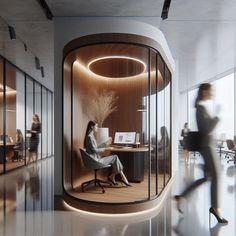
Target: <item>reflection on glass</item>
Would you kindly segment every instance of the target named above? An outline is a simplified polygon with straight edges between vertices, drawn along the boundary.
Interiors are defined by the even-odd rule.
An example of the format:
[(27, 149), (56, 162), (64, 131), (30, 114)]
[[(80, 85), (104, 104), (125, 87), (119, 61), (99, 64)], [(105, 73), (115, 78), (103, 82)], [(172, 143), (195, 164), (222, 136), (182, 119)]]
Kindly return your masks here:
[[(158, 139), (158, 141), (159, 143), (162, 136), (161, 133), (161, 127), (164, 127), (165, 125), (165, 91), (163, 88), (164, 81), (162, 80), (158, 80), (158, 103), (157, 122), (157, 129), (158, 135), (157, 133)], [(161, 156), (157, 148), (158, 171), (158, 194), (161, 192), (165, 185), (165, 154), (164, 152)], [(158, 57), (158, 76), (160, 76), (164, 77), (164, 63), (163, 59), (159, 56)]]
[(167, 82), (165, 83), (166, 85), (164, 86), (166, 86), (164, 90), (165, 90), (165, 120), (166, 134), (168, 138), (168, 140), (166, 137), (166, 145), (165, 170), (165, 183), (166, 185), (171, 176), (171, 155), (170, 142), (169, 138), (170, 132), (171, 110), (170, 97), (170, 91), (171, 87), (169, 82), (171, 78), (171, 75), (167, 67), (165, 65), (165, 77)]
[(32, 167), (28, 168), (29, 178), (29, 180), (27, 185), (30, 193), (32, 197), (33, 201), (39, 201), (40, 191), (39, 193), (40, 185), (39, 172), (39, 168), (36, 163)]
[[(29, 78), (27, 78), (26, 83), (26, 118), (26, 126), (27, 130), (31, 130), (32, 123), (32, 119), (34, 112), (34, 106), (33, 85), (33, 81)], [(29, 160), (29, 155), (30, 141), (31, 133), (26, 133), (26, 162), (30, 161)]]
[[(41, 96), (41, 85), (37, 83), (35, 83), (35, 95), (34, 93), (35, 99), (35, 114), (37, 114), (38, 115), (40, 120), (42, 120), (42, 113), (41, 108), (42, 110), (41, 98), (42, 94)], [(41, 144), (42, 146), (41, 132), (37, 135), (39, 135), (39, 139), (38, 152), (38, 159), (42, 159), (41, 151), (42, 149)]]
[(166, 126), (162, 126), (160, 129), (160, 139), (158, 143), (158, 155), (159, 163), (161, 167), (160, 169), (164, 168), (163, 169), (164, 173), (164, 184), (166, 184), (169, 179), (169, 176), (167, 175), (171, 174), (169, 172), (170, 161), (169, 163), (170, 157), (170, 144), (169, 135)]
[[(3, 61), (0, 57), (0, 134), (3, 134), (3, 120), (4, 122), (3, 115), (3, 95), (4, 91), (3, 86)], [(0, 172), (1, 174), (4, 170), (4, 151), (3, 142), (4, 141), (0, 140)], [(1, 220), (1, 215), (0, 218)]]
[(48, 122), (47, 111), (48, 113), (47, 106), (47, 92), (45, 88), (42, 88), (42, 158), (46, 158), (47, 156), (47, 146), (48, 140), (47, 142), (48, 137), (47, 134), (48, 130), (47, 126)]
[(15, 168), (24, 165), (25, 152), (23, 147), (25, 138), (24, 137), (25, 129), (24, 124), (25, 122), (24, 118), (25, 102), (25, 98), (24, 75), (12, 66), (6, 63), (6, 132), (5, 136), (6, 142), (6, 170), (14, 169)]
[[(157, 82), (158, 82), (156, 63), (157, 63), (157, 54), (155, 51), (151, 50), (150, 59), (150, 66), (151, 70), (150, 77), (150, 95), (148, 99), (148, 100), (150, 104), (149, 110), (150, 114), (150, 121), (148, 118), (148, 123), (150, 122), (149, 126), (150, 130), (150, 145), (152, 149), (151, 150), (151, 179), (150, 177), (151, 184), (150, 182), (151, 188), (151, 198), (155, 198), (158, 192), (157, 190), (158, 188), (158, 183), (157, 172), (158, 174), (157, 151), (156, 149), (157, 145), (157, 109), (158, 109), (157, 105), (158, 89), (157, 85), (158, 86)], [(149, 115), (148, 111), (146, 114)]]
[(51, 156), (52, 154), (52, 95), (48, 90), (48, 103), (47, 110), (48, 120), (48, 124), (47, 128), (48, 126), (47, 133), (48, 131), (47, 137), (47, 141), (48, 141), (47, 145), (48, 149), (48, 156)]

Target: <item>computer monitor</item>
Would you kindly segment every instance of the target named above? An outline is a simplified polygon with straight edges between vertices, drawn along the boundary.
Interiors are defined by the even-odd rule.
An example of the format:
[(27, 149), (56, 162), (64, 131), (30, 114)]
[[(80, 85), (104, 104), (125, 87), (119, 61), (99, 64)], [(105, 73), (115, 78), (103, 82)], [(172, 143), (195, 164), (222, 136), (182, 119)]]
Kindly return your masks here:
[(137, 132), (117, 132), (115, 133), (114, 144), (133, 144), (135, 143), (136, 133)]
[[(0, 141), (2, 141), (3, 143), (4, 139), (4, 135), (2, 134), (0, 134)], [(6, 142), (9, 142), (9, 136), (7, 135), (5, 135), (5, 138)]]

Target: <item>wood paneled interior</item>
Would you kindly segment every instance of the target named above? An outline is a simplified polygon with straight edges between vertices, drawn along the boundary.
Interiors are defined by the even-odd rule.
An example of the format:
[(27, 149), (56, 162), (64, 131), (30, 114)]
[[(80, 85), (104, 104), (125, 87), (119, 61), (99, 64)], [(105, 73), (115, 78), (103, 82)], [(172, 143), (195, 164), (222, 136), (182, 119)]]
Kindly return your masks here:
[(16, 133), (16, 93), (14, 94), (6, 95), (6, 134), (14, 139), (15, 139)]
[(15, 139), (16, 131), (16, 88), (16, 69), (9, 65), (6, 65), (6, 86), (10, 89), (14, 91), (12, 92), (7, 92), (6, 90), (6, 134), (14, 139)]
[[(137, 76), (118, 78), (107, 78), (97, 76), (89, 71), (87, 66), (90, 61), (99, 57), (118, 55), (133, 57), (141, 60), (148, 66), (148, 48), (129, 44), (124, 44), (110, 43), (108, 44), (99, 44), (81, 47), (77, 43), (77, 49), (72, 45), (67, 45), (63, 53), (67, 55), (64, 62), (64, 187), (68, 190), (70, 189), (71, 175), (72, 177), (72, 187), (75, 191), (79, 191), (79, 187), (81, 183), (94, 177), (93, 172), (85, 169), (80, 157), (79, 148), (83, 147), (84, 137), (88, 121), (94, 119), (92, 112), (93, 106), (92, 99), (94, 99), (94, 91), (114, 91), (119, 98), (117, 104), (118, 109), (110, 115), (104, 123), (103, 127), (109, 127), (109, 134), (114, 140), (114, 135), (116, 131), (133, 131), (141, 133), (141, 142), (143, 145), (142, 122), (142, 112), (136, 111), (142, 107), (142, 98), (148, 95), (148, 73), (147, 71)], [(135, 183), (132, 188), (119, 188), (119, 191), (113, 187), (108, 189), (105, 195), (109, 197), (105, 200), (110, 202), (109, 195), (114, 197), (114, 201), (133, 201), (142, 199), (146, 199), (148, 193), (147, 180), (139, 184)], [(151, 53), (151, 70), (150, 74), (151, 82), (151, 94), (156, 94), (156, 53)], [(72, 158), (72, 164), (70, 161), (70, 149), (71, 134), (70, 130), (71, 118), (71, 86), (70, 81), (72, 75), (73, 116), (72, 117), (73, 128), (72, 133), (73, 137)], [(164, 66), (158, 69), (158, 91), (162, 90), (169, 81), (164, 81)], [(87, 200), (94, 199), (96, 201), (101, 201), (101, 194), (87, 193), (78, 193), (78, 198), (83, 198)], [(164, 185), (163, 174), (159, 174), (158, 181), (158, 189), (160, 192)], [(107, 169), (99, 173), (99, 177), (105, 179), (108, 174)], [(151, 190), (151, 195), (156, 196), (155, 191), (156, 187), (153, 180)], [(82, 42), (81, 46), (91, 43), (94, 39)], [(126, 198), (127, 191), (133, 191), (130, 198)], [(123, 37), (115, 39), (121, 42), (125, 40)], [(162, 60), (158, 60), (158, 65), (163, 65)], [(114, 42), (114, 37), (111, 37), (109, 41)], [(73, 64), (73, 71), (71, 76), (71, 65)], [(72, 165), (72, 173), (69, 171)], [(130, 39), (134, 39), (132, 35)], [(121, 74), (125, 74), (124, 70)], [(125, 197), (121, 197), (122, 193)]]
[(99, 80), (92, 77), (87, 74), (86, 71), (81, 70), (75, 63), (73, 67), (73, 156), (72, 164), (73, 168), (73, 186), (76, 187), (81, 183), (80, 179), (87, 171), (83, 169), (83, 166), (80, 157), (79, 148), (83, 146), (84, 137), (88, 121), (94, 119), (92, 111), (94, 103), (92, 101), (94, 98), (94, 91), (100, 91), (104, 90), (110, 91), (114, 91), (119, 98), (117, 104), (118, 110), (113, 113), (108, 117), (103, 126), (105, 127), (109, 127), (109, 134), (114, 140), (114, 135), (116, 131), (134, 131), (142, 134), (142, 113), (136, 111), (142, 106), (142, 97), (145, 89), (147, 90), (147, 77), (145, 82), (136, 80), (135, 82), (131, 79), (125, 83), (119, 79), (113, 80)]
[[(9, 137), (13, 137), (13, 139), (15, 138), (16, 130), (16, 94), (14, 93), (10, 93), (12, 94), (6, 94), (6, 133)], [(3, 94), (0, 94), (0, 130), (0, 134), (3, 134), (3, 98)]]
[(72, 59), (68, 56), (67, 60), (64, 62), (63, 75), (64, 79), (63, 80), (63, 90), (64, 88), (63, 95), (63, 104), (64, 102), (63, 111), (63, 157), (64, 155), (63, 162), (63, 172), (64, 174), (63, 179), (64, 183), (63, 183), (65, 188), (70, 188), (71, 184), (71, 160), (70, 156), (71, 150), (71, 102), (71, 65), (70, 60), (74, 60)]
[[(6, 86), (11, 90), (10, 92), (6, 91), (6, 134), (10, 137), (11, 137), (15, 138), (16, 130), (16, 93), (14, 93), (15, 89), (15, 85), (16, 71), (13, 67), (7, 64), (6, 65)], [(4, 125), (3, 118), (3, 90), (0, 94), (0, 134), (3, 134), (3, 123)], [(3, 83), (3, 68), (2, 61), (0, 61), (0, 84), (2, 87)]]
[[(72, 59), (76, 60), (81, 66), (80, 68), (88, 74), (88, 76), (93, 77), (97, 80), (104, 81), (112, 81), (112, 83), (122, 82), (123, 85), (129, 86), (131, 79), (132, 81), (132, 87), (135, 89), (136, 84), (140, 88), (140, 84), (144, 82), (142, 93), (147, 94), (146, 82), (148, 77), (148, 49), (145, 47), (128, 44), (114, 44), (99, 44), (82, 47), (74, 51), (69, 54), (70, 59), (70, 63), (74, 63)], [(136, 76), (129, 76), (140, 71), (139, 67), (135, 67), (135, 66), (128, 70), (124, 67), (119, 67), (117, 70), (117, 64), (111, 64), (115, 67), (109, 68), (109, 71), (114, 71), (114, 74), (118, 69), (123, 71), (118, 72), (124, 76), (122, 77), (112, 78), (97, 76), (89, 71), (88, 66), (89, 62), (95, 59), (100, 58), (107, 56), (125, 56), (138, 59), (139, 60), (146, 64), (146, 71)], [(160, 91), (164, 88), (165, 84), (164, 77), (164, 67), (159, 70), (158, 77), (158, 91)], [(151, 75), (156, 73), (156, 64), (151, 62), (150, 67), (150, 71)], [(99, 71), (100, 74), (106, 74), (108, 69), (106, 67), (103, 73), (102, 68)], [(157, 91), (155, 90), (151, 90), (151, 95)], [(66, 61), (69, 61), (68, 57)]]

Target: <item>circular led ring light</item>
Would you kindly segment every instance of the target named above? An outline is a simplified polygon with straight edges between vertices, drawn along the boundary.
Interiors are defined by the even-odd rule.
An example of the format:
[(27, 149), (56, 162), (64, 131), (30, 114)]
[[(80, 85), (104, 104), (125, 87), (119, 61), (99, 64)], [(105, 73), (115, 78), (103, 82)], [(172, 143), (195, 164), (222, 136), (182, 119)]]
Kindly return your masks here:
[[(146, 69), (146, 64), (142, 61), (138, 59), (133, 57), (121, 56), (107, 56), (103, 57), (100, 57), (93, 60), (88, 63), (88, 70), (97, 75), (109, 78), (119, 78), (135, 76), (142, 74)], [(114, 67), (114, 64), (118, 64), (116, 66), (111, 69), (112, 64)]]

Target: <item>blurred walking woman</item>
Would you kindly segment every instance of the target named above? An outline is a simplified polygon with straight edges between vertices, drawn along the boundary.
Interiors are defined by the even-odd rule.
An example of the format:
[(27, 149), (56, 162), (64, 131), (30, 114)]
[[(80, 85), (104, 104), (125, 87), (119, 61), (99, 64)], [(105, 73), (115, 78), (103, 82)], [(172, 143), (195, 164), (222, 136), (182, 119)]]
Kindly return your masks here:
[(117, 185), (117, 183), (115, 179), (116, 174), (120, 174), (121, 178), (121, 182), (122, 182), (127, 186), (131, 186), (123, 172), (123, 166), (119, 159), (117, 155), (112, 155), (104, 157), (99, 156), (101, 155), (99, 154), (105, 151), (105, 147), (111, 144), (111, 138), (107, 141), (99, 145), (98, 146), (94, 136), (94, 132), (97, 132), (98, 128), (97, 122), (93, 121), (89, 121), (88, 123), (84, 141), (84, 147), (86, 148), (86, 152), (92, 157), (96, 160), (102, 163), (107, 164), (112, 166), (112, 172), (110, 176), (108, 178), (110, 182), (112, 182), (113, 185)]
[(211, 117), (207, 109), (206, 105), (206, 101), (212, 99), (212, 89), (211, 84), (205, 83), (200, 85), (197, 96), (195, 104), (196, 112), (196, 118), (198, 130), (202, 136), (202, 144), (199, 150), (204, 161), (204, 177), (195, 181), (183, 191), (181, 195), (174, 196), (177, 202), (177, 207), (180, 212), (183, 212), (180, 208), (180, 204), (182, 197), (187, 197), (188, 194), (203, 183), (207, 181), (211, 181), (211, 206), (209, 210), (209, 213), (215, 216), (219, 223), (228, 223), (228, 221), (221, 216), (218, 200), (218, 185), (219, 181), (218, 176), (218, 170), (217, 160), (215, 156), (214, 148), (212, 147), (213, 143), (212, 135), (211, 134), (214, 129), (219, 121), (219, 117)]

